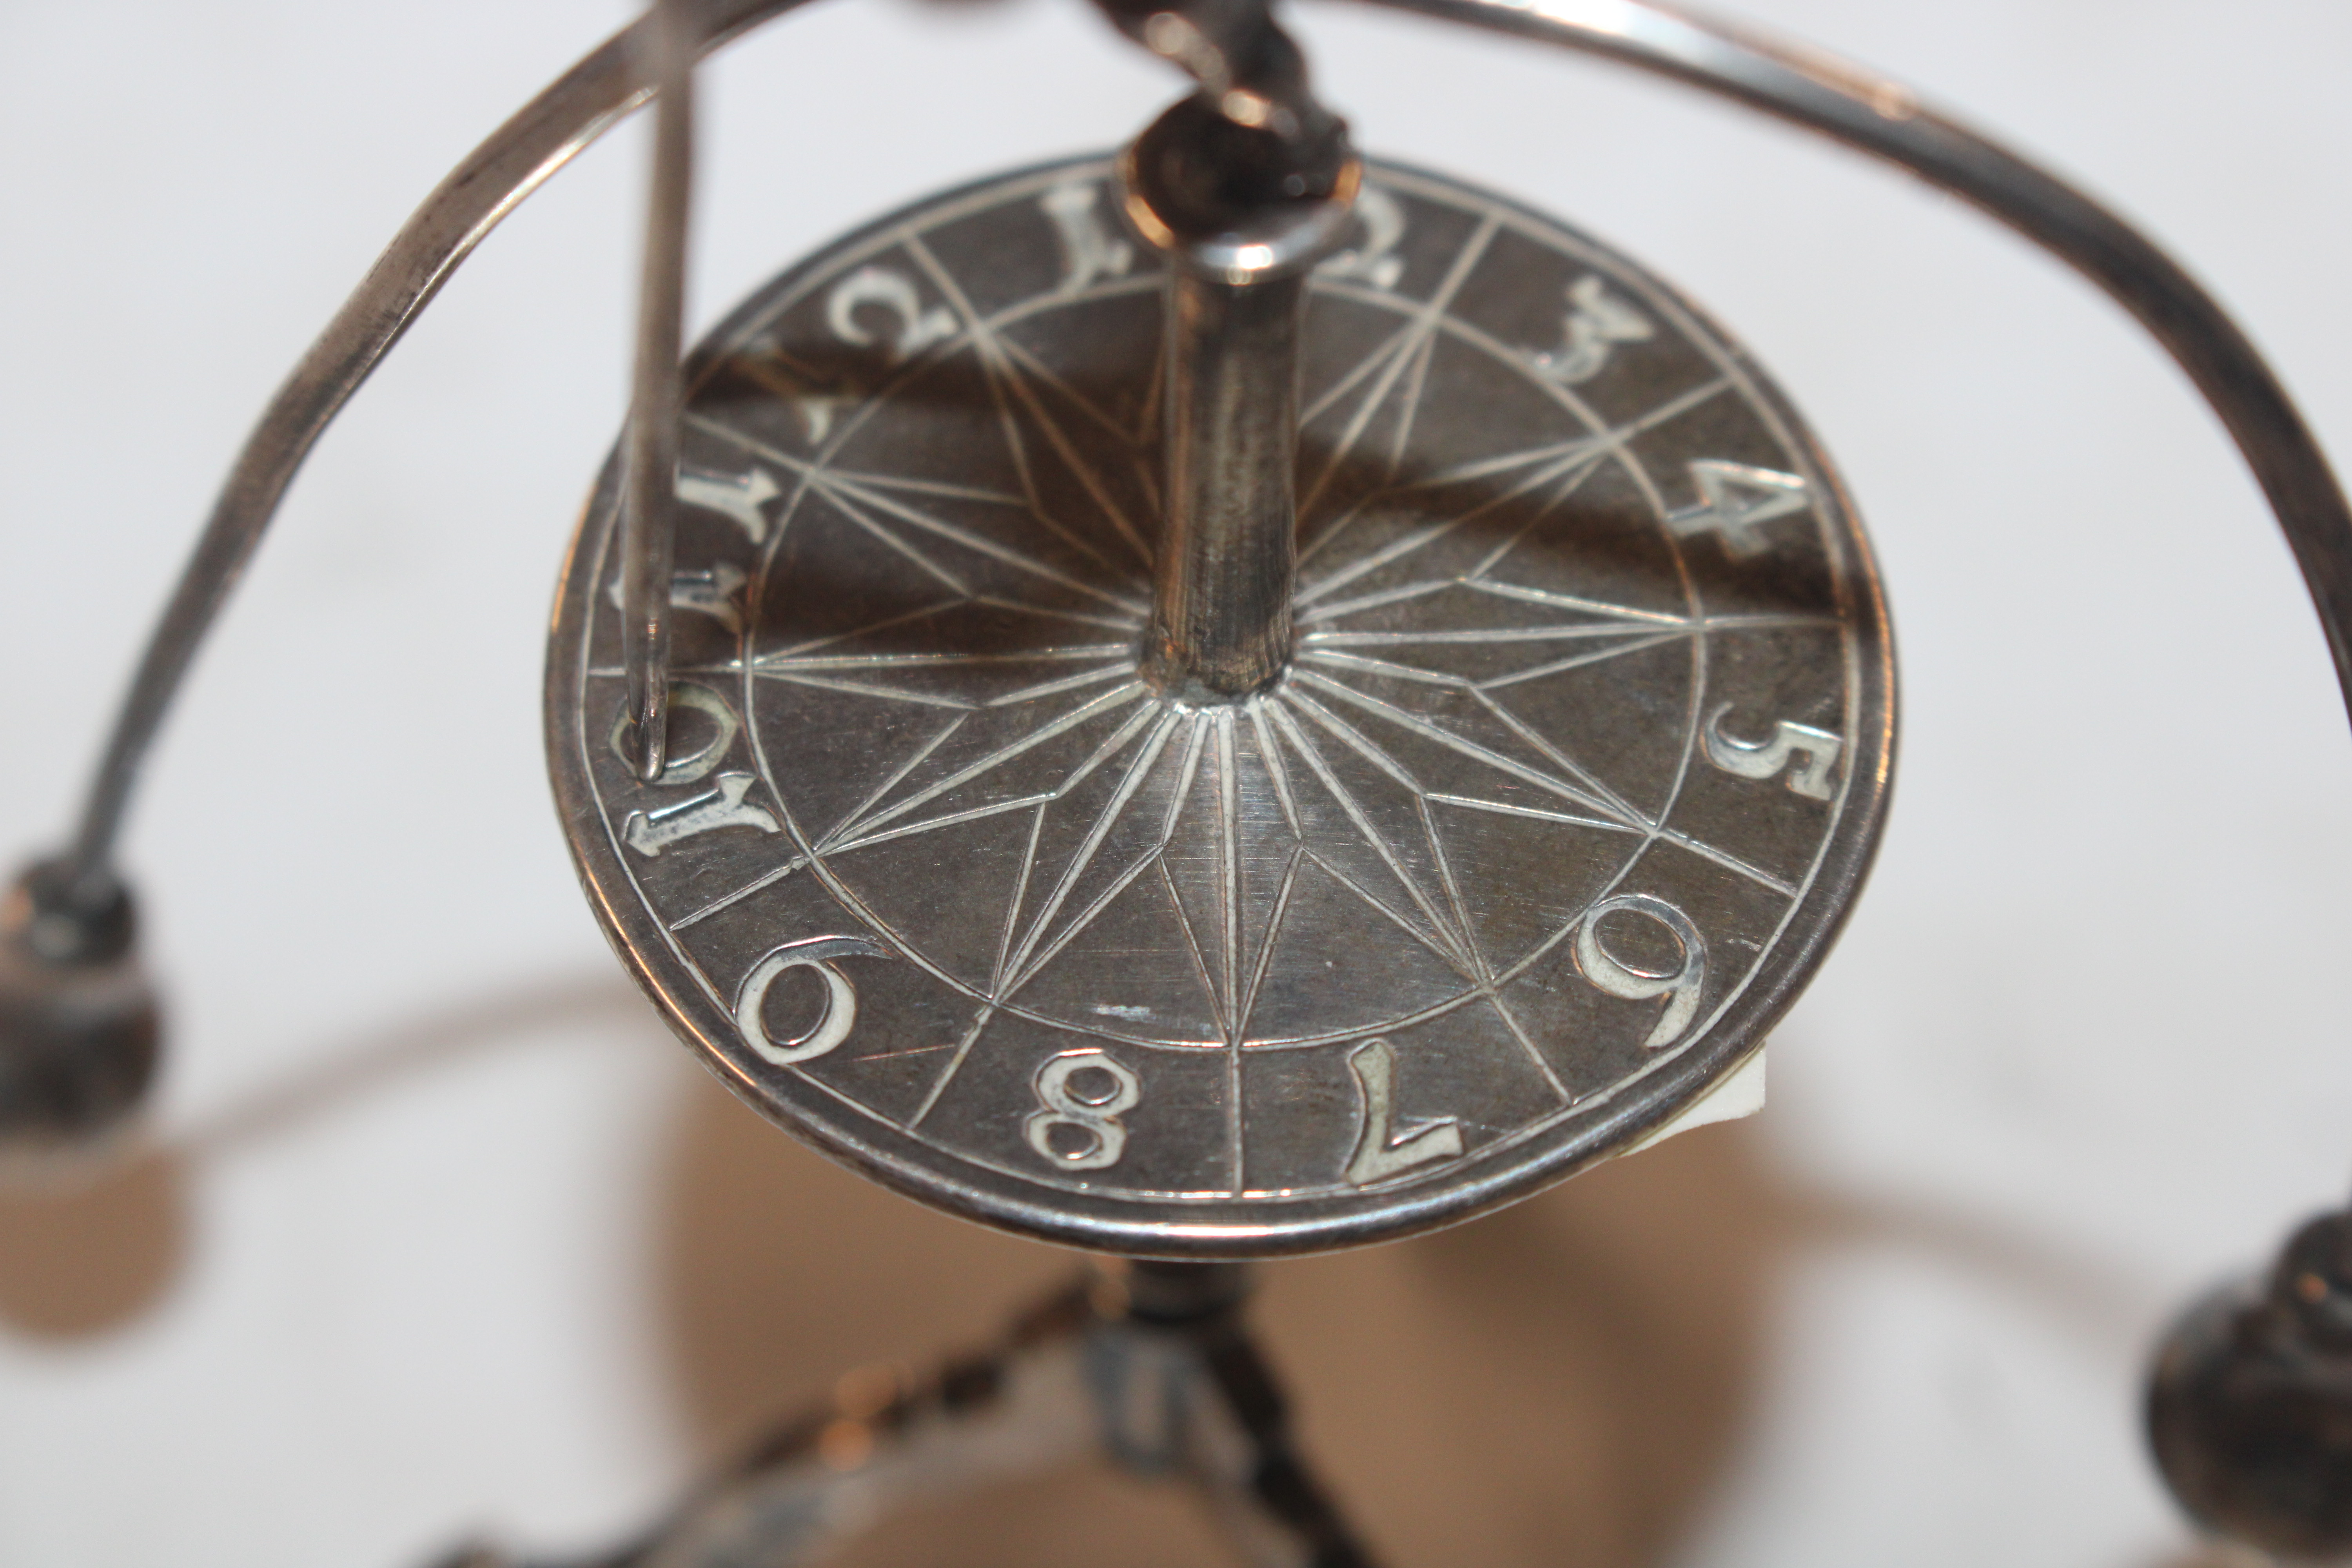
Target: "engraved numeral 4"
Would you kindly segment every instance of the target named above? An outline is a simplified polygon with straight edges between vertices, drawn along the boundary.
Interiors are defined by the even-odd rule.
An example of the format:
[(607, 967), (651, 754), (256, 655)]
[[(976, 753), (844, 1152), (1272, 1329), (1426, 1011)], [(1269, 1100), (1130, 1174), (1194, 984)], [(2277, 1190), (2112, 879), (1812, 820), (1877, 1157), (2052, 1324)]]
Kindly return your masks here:
[(1666, 525), (1676, 536), (1687, 538), (1707, 531), (1719, 533), (1727, 556), (1744, 560), (1770, 549), (1776, 541), (1763, 535), (1762, 523), (1809, 510), (1811, 499), (1805, 480), (1801, 476), (1717, 459), (1698, 459), (1688, 464), (1688, 473), (1700, 496), (1700, 504), (1676, 510), (1667, 517)]

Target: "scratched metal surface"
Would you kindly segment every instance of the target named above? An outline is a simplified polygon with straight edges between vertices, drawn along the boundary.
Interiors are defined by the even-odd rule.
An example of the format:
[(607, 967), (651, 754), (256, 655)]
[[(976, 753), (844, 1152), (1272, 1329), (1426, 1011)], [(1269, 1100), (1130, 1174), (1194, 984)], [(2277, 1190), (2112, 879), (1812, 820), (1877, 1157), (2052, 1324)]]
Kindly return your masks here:
[(1685, 1107), (1749, 1054), (1823, 952), (1869, 859), (1891, 761), (1891, 649), (1866, 543), (1825, 459), (1757, 368), (1667, 288), (1596, 242), (1453, 181), (1381, 168), (1353, 241), (1315, 278), (1304, 371), (1297, 656), (1278, 686), (1242, 703), (1197, 709), (1159, 693), (1137, 669), (1156, 531), (1157, 261), (1119, 233), (1105, 164), (1078, 162), (982, 183), (884, 219), (772, 281), (718, 330), (701, 353), (681, 463), (675, 759), (659, 784), (639, 784), (617, 747), (620, 672), (610, 471), (571, 557), (551, 650), (551, 753), (572, 848), (608, 929), (680, 1033), (770, 1117), (894, 1185), (974, 1217), (1097, 1247), (1191, 1253), (1304, 1250), (1441, 1224), (1581, 1168)]

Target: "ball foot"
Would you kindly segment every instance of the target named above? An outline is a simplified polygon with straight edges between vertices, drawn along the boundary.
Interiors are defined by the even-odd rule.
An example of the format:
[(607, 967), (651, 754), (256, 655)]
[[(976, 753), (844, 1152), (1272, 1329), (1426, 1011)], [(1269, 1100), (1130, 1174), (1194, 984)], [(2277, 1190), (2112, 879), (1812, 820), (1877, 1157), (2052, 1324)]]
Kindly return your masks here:
[(134, 952), (135, 916), (129, 892), (108, 873), (73, 875), (55, 861), (37, 863), (21, 875), (0, 908), (0, 1178), (51, 1175), (108, 1152), (144, 1099), (157, 1061), (159, 1024), (155, 996)]

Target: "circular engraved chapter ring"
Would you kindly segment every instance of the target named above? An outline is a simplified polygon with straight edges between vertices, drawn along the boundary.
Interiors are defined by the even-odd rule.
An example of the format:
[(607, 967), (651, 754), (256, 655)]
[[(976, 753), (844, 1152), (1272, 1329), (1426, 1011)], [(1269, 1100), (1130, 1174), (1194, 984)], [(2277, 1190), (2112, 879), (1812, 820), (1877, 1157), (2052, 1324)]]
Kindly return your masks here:
[(751, 1104), (837, 1159), (963, 1215), (1067, 1243), (1168, 1257), (1270, 1253), (1344, 1245), (1461, 1218), (1607, 1157), (1688, 1107), (1754, 1050), (1827, 949), (1874, 847), (1892, 755), (1892, 650), (1867, 544), (1824, 458), (1753, 363), (1672, 290), (1596, 241), (1461, 184), (1374, 163), (1348, 246), (1311, 279), (1303, 373), (1297, 650), (1280, 682), (1242, 703), (1197, 708), (1161, 695), (1139, 670), (1159, 521), (1160, 280), (1154, 254), (1121, 229), (1105, 159), (1012, 174), (919, 204), (838, 243), (762, 288), (697, 352), (678, 484), (672, 773), (641, 784), (614, 737), (621, 697), (613, 468), (593, 494), (565, 571), (550, 653), (550, 756), (574, 854), (600, 918), (673, 1025)]

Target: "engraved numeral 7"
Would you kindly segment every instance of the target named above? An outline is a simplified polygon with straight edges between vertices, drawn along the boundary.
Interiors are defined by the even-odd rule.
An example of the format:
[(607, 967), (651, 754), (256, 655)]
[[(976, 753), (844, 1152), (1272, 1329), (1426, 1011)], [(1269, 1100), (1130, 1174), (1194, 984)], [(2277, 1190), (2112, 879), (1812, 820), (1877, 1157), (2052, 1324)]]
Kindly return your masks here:
[(1465, 1146), (1458, 1124), (1451, 1118), (1426, 1123), (1399, 1137), (1395, 1132), (1392, 1089), (1395, 1053), (1387, 1040), (1374, 1037), (1355, 1047), (1347, 1060), (1363, 1100), (1363, 1116), (1359, 1139), (1344, 1175), (1349, 1182), (1362, 1186), (1433, 1161), (1461, 1156)]

